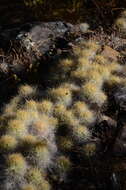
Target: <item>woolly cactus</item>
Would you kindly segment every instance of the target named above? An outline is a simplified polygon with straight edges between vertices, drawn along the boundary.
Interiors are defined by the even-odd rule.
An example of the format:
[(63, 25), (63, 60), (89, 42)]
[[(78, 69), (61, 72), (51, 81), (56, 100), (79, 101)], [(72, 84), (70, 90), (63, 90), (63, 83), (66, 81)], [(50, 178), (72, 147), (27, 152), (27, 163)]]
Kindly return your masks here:
[(30, 151), (32, 147), (34, 147), (37, 142), (37, 140), (36, 136), (31, 135), (27, 135), (23, 137), (20, 139), (19, 147), (20, 146), (22, 150), (23, 148), (23, 150), (28, 152), (29, 149)]
[(99, 54), (97, 56), (96, 54), (94, 61), (99, 64), (102, 65), (106, 65), (107, 63), (107, 59), (103, 56)]
[(107, 100), (107, 95), (106, 97), (105, 93), (101, 92), (103, 91), (99, 89), (94, 83), (90, 82), (89, 82), (85, 84), (82, 88), (80, 92), (80, 96), (82, 100), (88, 99), (86, 100), (88, 100), (92, 103), (95, 103), (100, 106)]
[(21, 186), (21, 190), (37, 190), (34, 185), (31, 185), (27, 184), (22, 187)]
[(123, 83), (123, 78), (119, 77), (120, 76), (111, 75), (108, 81), (107, 80), (107, 84), (109, 88), (113, 88), (117, 86), (122, 83)]
[(126, 23), (125, 18), (118, 18), (116, 21), (116, 25), (119, 29), (123, 31), (126, 30)]
[(59, 70), (61, 68), (64, 73), (65, 71), (65, 73), (71, 70), (71, 69), (74, 64), (72, 60), (70, 59), (65, 59), (61, 61), (60, 62), (60, 66)]
[(39, 185), (40, 184), (42, 180), (42, 176), (41, 171), (37, 168), (31, 168), (27, 171), (26, 176), (26, 178), (28, 182), (34, 184), (35, 185)]
[(17, 145), (17, 143), (16, 139), (12, 136), (7, 135), (3, 135), (0, 139), (0, 152), (2, 152), (11, 151), (15, 149)]
[(26, 135), (27, 131), (27, 129), (23, 123), (21, 122), (23, 121), (17, 120), (12, 120), (8, 123), (7, 130), (7, 134), (17, 137), (20, 137)]
[(28, 85), (24, 85), (20, 87), (19, 90), (19, 95), (23, 97), (26, 97), (32, 95), (36, 93), (36, 88), (32, 87)]
[(73, 127), (72, 132), (73, 136), (77, 141), (78, 142), (82, 142), (82, 143), (90, 139), (90, 133), (87, 127), (83, 125), (80, 125)]
[(72, 95), (70, 90), (68, 89), (70, 88), (64, 88), (66, 87), (62, 88), (64, 87), (60, 87), (55, 89), (50, 90), (49, 95), (49, 96), (52, 100), (53, 101), (60, 104), (64, 104), (66, 106), (70, 105), (72, 101)]
[(68, 152), (71, 151), (74, 146), (74, 143), (73, 139), (72, 139), (68, 136), (69, 137), (59, 136), (58, 141), (57, 139), (58, 143), (57, 143), (60, 150), (64, 152)]
[(43, 101), (37, 104), (37, 107), (40, 112), (48, 115), (51, 115), (53, 111), (53, 103), (51, 101), (47, 100), (43, 100)]
[[(55, 70), (52, 75), (52, 79), (55, 78), (55, 74), (59, 77), (56, 85), (44, 91), (44, 93), (35, 87), (27, 85), (20, 86), (17, 96), (12, 99), (4, 108), (1, 116), (0, 139), (0, 152), (5, 159), (6, 163), (4, 170), (5, 178), (2, 188), (4, 190), (13, 190), (17, 189), (22, 190), (50, 190), (51, 188), (50, 181), (54, 186), (54, 180), (58, 184), (67, 181), (67, 177), (70, 171), (75, 167), (84, 168), (83, 163), (84, 158), (95, 155), (97, 147), (93, 141), (91, 144), (92, 132), (97, 120), (98, 116), (97, 112), (103, 111), (104, 107), (109, 101), (108, 94), (121, 84), (125, 90), (126, 80), (123, 74), (123, 70), (124, 66), (118, 63), (111, 62), (99, 54), (101, 47), (98, 43), (89, 41), (80, 43), (79, 47), (74, 47), (72, 58), (61, 60), (57, 63)], [(77, 158), (73, 159), (73, 154)], [(60, 75), (62, 80), (60, 82)]]
[(64, 156), (59, 156), (56, 161), (56, 166), (59, 177), (60, 182), (65, 180), (66, 176), (68, 171), (70, 171), (72, 165), (69, 159), (70, 158), (68, 158)]
[(125, 32), (126, 34), (126, 10), (124, 10), (124, 12), (123, 10), (120, 16), (120, 17), (117, 18), (114, 24), (115, 24), (115, 26), (121, 33), (123, 37), (126, 37)]
[(42, 143), (37, 143), (31, 150), (29, 155), (29, 159), (31, 160), (33, 164), (37, 165), (38, 167), (47, 168), (49, 165), (51, 161), (51, 153), (48, 148), (46, 144)]
[(78, 124), (78, 121), (74, 115), (71, 110), (68, 110), (64, 107), (66, 106), (60, 105), (56, 105), (54, 108), (54, 115), (59, 119), (60, 123), (59, 124), (70, 126), (74, 126), (74, 125)]
[(27, 168), (27, 166), (26, 162), (24, 158), (21, 154), (17, 153), (13, 154), (10, 154), (7, 159), (7, 171), (9, 174), (15, 176), (13, 177), (17, 177), (17, 175), (24, 175), (25, 172)]
[(90, 124), (94, 123), (95, 119), (95, 116), (93, 112), (89, 110), (88, 106), (83, 102), (79, 101), (77, 101), (73, 106), (73, 112), (78, 119), (79, 119), (80, 123), (83, 123), (87, 125), (92, 125)]
[(50, 190), (51, 188), (50, 183), (49, 185), (48, 181), (43, 179), (38, 187), (39, 190)]

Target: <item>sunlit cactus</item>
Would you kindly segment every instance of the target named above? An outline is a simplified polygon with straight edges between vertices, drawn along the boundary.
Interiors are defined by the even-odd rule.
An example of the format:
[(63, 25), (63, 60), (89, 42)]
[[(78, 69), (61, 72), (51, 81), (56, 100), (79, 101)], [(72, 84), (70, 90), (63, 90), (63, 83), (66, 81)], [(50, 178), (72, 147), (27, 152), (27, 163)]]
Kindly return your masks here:
[(44, 100), (42, 101), (37, 104), (37, 109), (42, 113), (46, 114), (51, 115), (53, 110), (53, 103), (51, 101), (47, 100)]
[(28, 182), (35, 185), (39, 185), (40, 184), (42, 180), (42, 176), (41, 171), (37, 168), (31, 168), (27, 171), (26, 176), (26, 178)]
[(112, 88), (116, 87), (121, 84), (123, 84), (123, 78), (119, 77), (120, 76), (111, 75), (108, 81), (106, 82), (108, 87), (112, 89)]
[(75, 139), (79, 142), (83, 142), (81, 143), (88, 141), (89, 140), (91, 135), (89, 129), (84, 125), (79, 125), (72, 128), (72, 134)]
[(32, 86), (25, 84), (27, 85), (22, 85), (19, 89), (19, 95), (22, 97), (27, 97), (35, 94), (36, 92), (36, 88), (34, 87), (30, 87)]
[(36, 136), (31, 135), (27, 135), (23, 137), (20, 139), (19, 147), (20, 146), (23, 150), (27, 151), (26, 150), (28, 151), (33, 148), (38, 141), (36, 137)]
[(51, 186), (48, 181), (43, 179), (39, 185), (38, 188), (38, 190), (51, 190)]
[(23, 121), (17, 120), (11, 120), (8, 124), (7, 128), (6, 131), (7, 129), (7, 134), (17, 137), (19, 137), (23, 136), (27, 134), (27, 130), (26, 126), (21, 122)]
[(67, 152), (71, 151), (74, 146), (74, 141), (73, 143), (72, 137), (71, 139), (68, 135), (68, 137), (60, 136), (57, 141), (59, 141), (57, 143), (59, 147), (61, 150), (61, 151), (66, 152)]
[(78, 63), (77, 67), (79, 70), (83, 70), (84, 71), (90, 68), (91, 68), (91, 64), (89, 60), (88, 59), (84, 57), (80, 57), (79, 59), (78, 57)]
[(17, 176), (15, 175), (24, 175), (24, 172), (25, 174), (27, 168), (27, 164), (24, 157), (20, 154), (18, 153), (13, 153), (15, 154), (10, 154), (7, 158), (7, 173), (15, 177)]
[(92, 69), (96, 71), (100, 74), (101, 78), (102, 83), (103, 82), (109, 79), (111, 71), (110, 69), (109, 71), (109, 66), (108, 65), (104, 66), (105, 65), (99, 65), (98, 63), (94, 62), (92, 65)]
[[(88, 47), (88, 43), (86, 48), (79, 47), (75, 47), (74, 50), (74, 54), (79, 58), (83, 57), (84, 58), (85, 56), (85, 59), (90, 60), (92, 60), (96, 54), (97, 50), (98, 50), (97, 47), (96, 45), (95, 47), (95, 43), (93, 45), (93, 43), (89, 45)], [(84, 47), (85, 45), (87, 43), (84, 43)], [(89, 48), (91, 46), (90, 45), (93, 47)]]
[(71, 165), (71, 163), (69, 159), (70, 158), (68, 158), (64, 156), (61, 156), (57, 158), (57, 165), (59, 169), (63, 171), (68, 171), (66, 170), (70, 169)]
[(5, 105), (4, 110), (4, 111), (3, 115), (9, 117), (7, 116), (12, 117), (13, 117), (15, 113), (17, 110), (17, 108), (20, 103), (20, 101), (21, 101), (19, 96), (14, 97), (12, 100), (11, 100), (9, 104)]
[(54, 108), (54, 113), (55, 117), (57, 117), (59, 119), (60, 123), (58, 124), (64, 124), (69, 126), (73, 126), (79, 123), (78, 122), (78, 121), (74, 115), (71, 110), (67, 110), (63, 105), (56, 105)]
[(53, 128), (51, 130), (51, 126), (48, 120), (50, 119), (46, 116), (42, 116), (42, 119), (38, 120), (34, 122), (31, 128), (31, 132), (34, 134), (43, 137), (41, 136), (46, 137), (47, 137), (50, 132)]
[(124, 68), (122, 65), (117, 62), (111, 62), (111, 63), (107, 65), (107, 67), (111, 73), (116, 72), (118, 73), (123, 72), (123, 68)]
[(106, 66), (105, 65), (107, 64), (108, 60), (103, 56), (99, 54), (95, 56), (94, 62), (98, 63), (98, 64)]
[(35, 101), (31, 99), (32, 100), (26, 101), (25, 108), (26, 109), (32, 111), (36, 111), (37, 109), (37, 105), (36, 101)]
[(73, 59), (63, 59), (65, 60), (61, 60), (59, 66), (61, 67), (58, 69), (62, 69), (63, 72), (69, 72), (74, 64), (75, 63), (71, 60)]
[(69, 158), (64, 156), (59, 156), (56, 161), (56, 165), (58, 174), (60, 179), (60, 181), (64, 181), (66, 178), (66, 177), (72, 166), (72, 164)]
[[(97, 51), (99, 48), (100, 50), (100, 44), (99, 46), (98, 42), (92, 40), (88, 40), (90, 41), (85, 42), (85, 47), (92, 50)], [(83, 43), (83, 42), (82, 41), (82, 43)]]
[(25, 184), (27, 185), (23, 185), (21, 188), (21, 190), (37, 190), (37, 188), (35, 188), (35, 186), (31, 184)]
[(73, 111), (76, 116), (79, 120), (80, 122), (88, 125), (92, 124), (95, 120), (95, 116), (93, 112), (89, 110), (88, 106), (83, 102), (79, 101), (77, 101), (73, 106)]
[(52, 157), (51, 153), (48, 148), (47, 144), (44, 142), (39, 142), (34, 145), (29, 154), (29, 158), (32, 162), (34, 164), (38, 167), (41, 168), (45, 168), (49, 167), (49, 166), (51, 162)]
[(125, 38), (126, 37), (125, 33), (126, 35), (126, 10), (122, 11), (119, 17), (118, 16), (114, 23), (114, 25), (118, 31), (119, 31), (123, 38)]
[[(3, 172), (6, 178), (3, 186), (3, 190), (48, 190), (62, 188), (67, 184), (68, 185), (74, 175), (74, 171), (78, 171), (82, 178), (88, 170), (88, 166), (87, 159), (90, 163), (90, 157), (93, 159), (97, 153), (97, 143), (102, 141), (99, 137), (95, 137), (94, 130), (98, 126), (100, 128), (98, 121), (101, 114), (106, 114), (108, 111), (106, 106), (111, 105), (109, 98), (111, 100), (115, 89), (118, 93), (119, 86), (124, 87), (123, 91), (125, 92), (126, 82), (124, 70), (125, 72), (125, 65), (115, 62), (111, 62), (101, 54), (102, 46), (94, 41), (84, 41), (71, 50), (72, 55), (67, 58), (59, 60), (52, 73), (51, 74), (53, 84), (42, 91), (39, 91), (39, 88), (25, 84), (19, 87), (18, 93), (3, 109), (0, 118), (0, 152), (2, 160), (6, 161), (5, 168), (3, 165)], [(116, 98), (120, 98), (120, 94), (116, 94)]]
[(87, 71), (87, 75), (86, 79), (87, 83), (88, 81), (92, 82), (98, 86), (99, 87), (101, 87), (104, 81), (103, 82), (103, 78), (99, 71), (98, 71), (94, 69), (91, 69)]
[(71, 77), (77, 79), (82, 80), (80, 81), (85, 81), (87, 76), (87, 71), (83, 71), (82, 69), (78, 69), (72, 72), (71, 73)]
[(78, 92), (80, 88), (76, 83), (72, 82), (68, 82), (70, 81), (63, 83), (62, 83), (61, 87), (70, 89), (72, 92)]
[(126, 22), (125, 18), (121, 17), (123, 18), (118, 18), (115, 23), (115, 24), (121, 31), (125, 31), (126, 29)]
[(80, 96), (82, 100), (86, 100), (86, 99), (90, 101), (91, 103), (95, 103), (99, 106), (101, 106), (107, 101), (107, 97), (104, 92), (97, 87), (94, 83), (90, 82), (89, 82), (85, 84), (82, 88), (80, 92)]
[(16, 118), (23, 121), (22, 122), (26, 121), (24, 120), (29, 120), (27, 119), (31, 117), (30, 116), (29, 112), (25, 109), (18, 109), (16, 112)]
[(70, 105), (72, 102), (72, 95), (70, 89), (61, 87), (53, 89), (52, 88), (49, 92), (49, 96), (52, 100), (53, 101), (56, 103), (60, 103), (66, 106)]
[(17, 145), (17, 143), (16, 139), (12, 136), (7, 135), (3, 135), (0, 139), (0, 152), (2, 152), (11, 151), (15, 149)]
[(89, 60), (89, 61), (93, 59), (96, 53), (93, 49), (83, 49), (81, 52), (81, 56), (84, 57)]

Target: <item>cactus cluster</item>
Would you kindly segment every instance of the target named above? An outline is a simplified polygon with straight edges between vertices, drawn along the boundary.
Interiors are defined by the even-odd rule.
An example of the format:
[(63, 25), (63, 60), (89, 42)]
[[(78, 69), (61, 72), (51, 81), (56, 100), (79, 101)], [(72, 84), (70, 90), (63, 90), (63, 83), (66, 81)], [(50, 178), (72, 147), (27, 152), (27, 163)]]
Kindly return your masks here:
[(53, 162), (53, 159), (57, 151), (55, 140), (55, 133), (57, 126), (58, 122), (56, 118), (51, 114), (52, 104), (49, 100), (35, 101), (34, 99), (37, 93), (37, 89), (28, 85), (24, 85), (19, 88), (19, 92), (17, 96), (12, 99), (8, 105), (4, 107), (3, 117), (1, 127), (1, 136), (0, 140), (1, 144), (0, 149), (0, 154), (5, 155), (6, 161), (6, 165), (5, 174), (6, 178), (2, 186), (3, 189), (27, 189), (48, 190), (50, 189), (50, 185), (47, 179), (47, 171)]
[(124, 38), (126, 35), (125, 36), (126, 30), (126, 10), (125, 10), (123, 11), (122, 12), (119, 18), (116, 19), (115, 24), (115, 25), (118, 29), (123, 35)]
[(100, 55), (101, 47), (98, 43), (92, 41), (82, 42), (79, 46), (74, 48), (72, 57), (58, 61), (56, 68), (52, 69), (52, 80), (58, 78), (58, 80), (55, 86), (42, 92), (35, 87), (27, 85), (22, 85), (18, 91), (18, 95), (11, 100), (4, 108), (1, 117), (0, 136), (0, 153), (5, 159), (4, 171), (5, 179), (1, 187), (4, 190), (13, 190), (17, 189), (22, 190), (50, 190), (51, 186), (52, 180), (60, 182), (67, 180), (67, 176), (72, 169), (74, 168), (75, 164), (71, 154), (74, 153), (79, 154), (82, 160), (86, 157), (93, 156), (95, 153), (97, 148), (95, 143), (91, 142), (92, 131), (97, 119), (97, 113), (108, 101), (107, 91), (121, 85), (125, 86), (126, 79), (123, 76), (123, 70), (124, 66), (118, 63), (112, 62)]

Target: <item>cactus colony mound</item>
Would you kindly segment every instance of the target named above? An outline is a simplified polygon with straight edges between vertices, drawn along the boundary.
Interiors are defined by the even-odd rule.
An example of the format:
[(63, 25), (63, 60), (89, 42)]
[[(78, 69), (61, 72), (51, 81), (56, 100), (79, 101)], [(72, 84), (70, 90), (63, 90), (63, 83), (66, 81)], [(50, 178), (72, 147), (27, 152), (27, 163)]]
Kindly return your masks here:
[(92, 134), (97, 121), (100, 115), (104, 115), (104, 111), (109, 103), (108, 97), (121, 86), (122, 88), (126, 86), (126, 78), (124, 74), (125, 65), (107, 59), (100, 54), (101, 50), (101, 46), (97, 42), (91, 41), (81, 42), (78, 46), (73, 48), (72, 56), (61, 60), (57, 63), (56, 67), (51, 70), (51, 76), (55, 83), (54, 87), (48, 88), (43, 92), (42, 92), (36, 87), (25, 85), (20, 86), (17, 96), (11, 99), (9, 103), (5, 105), (0, 118), (1, 122), (0, 129), (0, 141), (1, 167), (1, 177), (3, 181), (0, 185), (2, 190), (46, 190), (55, 189), (55, 184), (65, 183), (69, 182), (70, 173), (76, 168), (83, 168), (80, 170), (84, 170), (84, 162), (86, 159), (95, 155), (97, 151), (97, 147), (95, 141), (92, 141)]

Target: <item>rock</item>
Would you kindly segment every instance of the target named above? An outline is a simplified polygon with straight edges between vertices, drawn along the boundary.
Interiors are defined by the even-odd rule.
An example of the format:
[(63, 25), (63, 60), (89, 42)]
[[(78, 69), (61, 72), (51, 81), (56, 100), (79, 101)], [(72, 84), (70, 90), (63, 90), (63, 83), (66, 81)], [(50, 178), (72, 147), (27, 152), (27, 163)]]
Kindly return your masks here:
[(117, 124), (117, 122), (115, 120), (108, 116), (104, 115), (102, 115), (99, 119), (99, 123), (104, 122), (102, 121), (106, 121), (108, 124), (110, 126), (115, 128)]
[(118, 136), (114, 145), (114, 153), (117, 157), (118, 155), (122, 156), (126, 156), (126, 126), (125, 124), (122, 128), (121, 132)]
[(9, 29), (1, 29), (0, 36), (0, 47), (4, 52), (3, 56), (4, 58), (4, 62), (0, 60), (0, 68), (1, 72), (5, 72), (8, 73), (12, 72), (17, 74), (18, 73), (22, 71), (25, 72), (29, 66), (30, 65), (34, 64), (35, 66), (35, 62), (40, 59), (45, 58), (45, 56), (53, 57), (55, 56), (59, 56), (60, 51), (62, 55), (62, 51), (66, 50), (68, 51), (68, 53), (71, 48), (70, 43), (74, 41), (82, 34), (88, 29), (88, 25), (85, 23), (81, 24), (73, 25), (69, 23), (62, 22), (58, 21), (60, 22), (49, 22), (45, 23), (43, 22), (29, 23), (24, 25), (20, 27)]
[(117, 61), (119, 56), (120, 55), (118, 51), (115, 50), (108, 46), (105, 46), (101, 54), (102, 55), (107, 58), (113, 61)]
[(33, 24), (29, 31), (28, 32), (24, 31), (20, 31), (20, 32), (16, 37), (17, 40), (21, 40), (21, 41), (23, 45), (28, 51), (32, 49), (36, 50), (34, 51), (39, 51), (42, 55), (48, 51), (51, 46), (53, 46), (53, 44), (57, 38), (61, 38), (65, 37), (64, 35), (68, 32), (73, 30), (74, 26), (72, 24), (60, 22), (52, 22), (48, 23), (43, 23)]
[(122, 115), (124, 111), (124, 115), (126, 112), (126, 87), (121, 87), (119, 88), (118, 88), (116, 93), (114, 94), (114, 98), (116, 103), (120, 108), (122, 111)]

